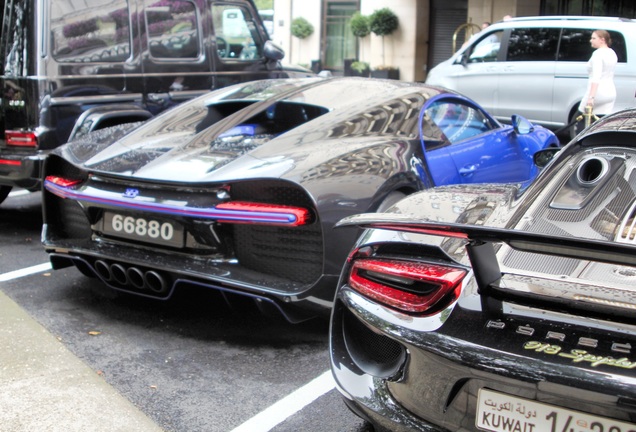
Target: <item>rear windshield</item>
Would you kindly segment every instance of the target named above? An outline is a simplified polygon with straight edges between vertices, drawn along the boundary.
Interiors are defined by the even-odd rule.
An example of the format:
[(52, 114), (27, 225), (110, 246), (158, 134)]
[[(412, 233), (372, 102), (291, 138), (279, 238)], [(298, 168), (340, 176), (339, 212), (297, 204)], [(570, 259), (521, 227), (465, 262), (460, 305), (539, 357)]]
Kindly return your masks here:
[(59, 0), (51, 3), (51, 20), (52, 54), (58, 61), (73, 62), (120, 62), (126, 60), (130, 54), (130, 15), (127, 0), (89, 0), (81, 2), (70, 0)]

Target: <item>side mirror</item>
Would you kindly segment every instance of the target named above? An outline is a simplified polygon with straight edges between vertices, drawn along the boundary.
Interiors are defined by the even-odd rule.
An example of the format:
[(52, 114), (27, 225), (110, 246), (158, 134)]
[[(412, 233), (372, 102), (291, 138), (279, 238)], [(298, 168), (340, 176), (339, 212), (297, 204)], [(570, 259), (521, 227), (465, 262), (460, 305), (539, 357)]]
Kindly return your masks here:
[(465, 67), (468, 65), (469, 61), (469, 50), (467, 50), (462, 53), (460, 60), (461, 65)]
[(285, 55), (285, 53), (283, 49), (270, 40), (267, 40), (264, 45), (264, 55), (268, 60), (279, 61), (283, 59)]
[(534, 127), (530, 121), (521, 116), (517, 115), (513, 115), (511, 118), (511, 122), (515, 132), (519, 135), (528, 134), (534, 131)]
[(544, 149), (538, 150), (533, 156), (533, 161), (536, 166), (540, 168), (544, 168), (554, 157), (561, 149), (556, 147), (549, 147)]

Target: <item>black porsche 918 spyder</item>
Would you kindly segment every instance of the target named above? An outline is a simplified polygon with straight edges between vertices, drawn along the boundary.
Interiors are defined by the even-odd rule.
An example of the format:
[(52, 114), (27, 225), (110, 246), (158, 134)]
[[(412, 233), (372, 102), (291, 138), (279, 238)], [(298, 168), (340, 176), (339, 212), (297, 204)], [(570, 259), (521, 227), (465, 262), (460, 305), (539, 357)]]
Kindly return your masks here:
[(511, 125), (502, 125), (466, 97), (430, 86), (396, 81), (353, 78), (309, 79), (255, 81), (220, 89), (181, 105), (141, 125), (100, 130), (58, 149), (47, 158), (44, 170), (44, 215), (43, 242), (55, 269), (74, 265), (86, 275), (97, 277), (111, 288), (165, 300), (180, 286), (196, 285), (216, 289), (228, 298), (237, 295), (253, 298), (262, 310), (280, 312), (292, 322), (316, 315), (328, 316), (343, 261), (360, 231), (356, 228), (334, 231), (334, 223), (348, 215), (380, 209), (410, 193), (443, 184), (481, 182), (518, 182), (528, 185), (538, 171), (532, 160), (535, 151), (559, 144), (553, 133), (516, 116)]
[(379, 431), (633, 432), (636, 426), (636, 110), (627, 110), (600, 119), (550, 159), (549, 149), (536, 153), (536, 162), (551, 160), (535, 181), (522, 193), (512, 185), (444, 186), (408, 196), (383, 213), (349, 216), (341, 225), (367, 227), (348, 258), (336, 295), (330, 327), (331, 360), (334, 377), (347, 405), (360, 416), (371, 421)]

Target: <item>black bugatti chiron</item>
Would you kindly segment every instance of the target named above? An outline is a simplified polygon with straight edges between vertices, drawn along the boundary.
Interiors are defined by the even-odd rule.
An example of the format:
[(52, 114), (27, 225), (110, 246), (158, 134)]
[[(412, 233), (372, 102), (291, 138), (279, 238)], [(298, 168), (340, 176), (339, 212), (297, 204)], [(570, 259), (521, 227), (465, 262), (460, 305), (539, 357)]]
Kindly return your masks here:
[[(636, 110), (627, 110), (601, 119), (563, 148), (525, 192), (511, 185), (481, 185), (447, 186), (410, 195), (382, 214), (350, 216), (341, 223), (369, 228), (360, 238), (344, 268), (331, 319), (331, 363), (338, 388), (353, 411), (374, 423), (377, 431), (511, 431), (623, 432), (636, 431)], [(536, 153), (537, 160), (546, 160), (550, 149)]]
[(166, 300), (180, 286), (194, 285), (215, 288), (228, 297), (236, 294), (253, 298), (262, 309), (282, 312), (291, 322), (329, 312), (342, 263), (360, 231), (356, 228), (333, 231), (334, 224), (347, 215), (380, 209), (410, 193), (441, 184), (493, 181), (529, 183), (538, 172), (531, 159), (537, 150), (559, 144), (553, 133), (515, 117), (512, 125), (501, 125), (473, 102), (457, 94), (422, 84), (356, 78), (310, 79), (255, 81), (217, 90), (171, 110), (140, 125), (97, 131), (85, 139), (64, 145), (47, 158), (44, 171), (44, 213), (43, 242), (55, 269), (74, 265), (88, 276), (95, 276), (112, 288)]

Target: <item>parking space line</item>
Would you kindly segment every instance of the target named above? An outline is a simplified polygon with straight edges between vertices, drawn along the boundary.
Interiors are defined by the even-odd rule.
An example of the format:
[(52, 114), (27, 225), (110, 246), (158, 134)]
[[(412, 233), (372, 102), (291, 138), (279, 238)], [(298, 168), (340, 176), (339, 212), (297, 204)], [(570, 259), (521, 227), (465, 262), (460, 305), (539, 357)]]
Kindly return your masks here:
[(15, 197), (23, 195), (26, 195), (30, 193), (28, 190), (16, 190), (18, 191), (13, 191), (9, 193), (8, 197)]
[(324, 394), (335, 388), (335, 383), (331, 371), (327, 371), (304, 386), (295, 391), (258, 414), (230, 432), (267, 432)]
[(8, 273), (0, 274), (0, 282), (4, 282), (37, 273), (49, 270), (52, 268), (50, 263), (43, 263), (41, 264), (9, 272)]

